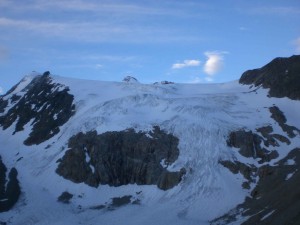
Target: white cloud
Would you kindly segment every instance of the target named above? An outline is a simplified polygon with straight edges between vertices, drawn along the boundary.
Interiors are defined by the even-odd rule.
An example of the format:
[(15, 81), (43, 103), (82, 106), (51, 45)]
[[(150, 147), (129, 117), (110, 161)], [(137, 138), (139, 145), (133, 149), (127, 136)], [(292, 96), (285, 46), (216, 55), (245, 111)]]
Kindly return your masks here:
[(118, 23), (108, 20), (104, 20), (100, 21), (98, 20), (87, 22), (65, 21), (40, 21), (35, 19), (25, 20), (21, 20), (4, 17), (0, 17), (0, 27), (6, 28), (8, 31), (15, 30), (15, 32), (20, 34), (20, 30), (24, 32), (24, 36), (31, 35), (43, 35), (46, 37), (57, 37), (69, 40), (92, 42), (105, 42), (136, 43), (155, 42), (162, 43), (166, 42), (191, 41), (189, 42), (201, 40), (197, 37), (178, 34), (176, 30), (169, 29), (167, 32), (166, 29), (158, 27), (149, 27), (149, 29), (145, 29), (141, 24), (134, 24), (136, 25)]
[(198, 66), (202, 63), (198, 60), (184, 60), (183, 63), (176, 63), (172, 65), (172, 69), (179, 69), (187, 67), (193, 67)]
[(227, 53), (225, 52), (221, 52), (216, 51), (212, 52), (207, 52), (203, 53), (207, 56), (207, 60), (205, 63), (204, 67), (204, 71), (207, 75), (212, 76), (214, 75), (221, 70), (224, 64), (224, 60), (223, 55)]
[(296, 53), (299, 54), (300, 54), (300, 37), (298, 38), (294, 41), (294, 43), (296, 47)]
[[(98, 42), (119, 43), (146, 43), (197, 42), (205, 40), (199, 36), (185, 32), (186, 28), (168, 27), (167, 30), (163, 24), (148, 22), (157, 16), (167, 19), (189, 18), (196, 15), (191, 14), (190, 9), (194, 9), (195, 5), (191, 5), (184, 3), (172, 3), (172, 7), (169, 7), (169, 3), (156, 4), (151, 2), (144, 4), (140, 2), (112, 0), (99, 1), (93, 0), (86, 1), (84, 0), (38, 0), (22, 1), (16, 0), (0, 0), (0, 11), (6, 12), (0, 15), (0, 28), (3, 34), (1, 38), (6, 37), (6, 34), (14, 33), (18, 37), (26, 38), (30, 37), (30, 40), (45, 38), (61, 38), (70, 41)], [(49, 12), (53, 16), (49, 17), (39, 16), (41, 15), (48, 15)], [(203, 8), (200, 4), (195, 6)]]
[(35, 9), (47, 10), (50, 8), (65, 10), (80, 11), (92, 11), (100, 13), (107, 13), (130, 14), (145, 14), (154, 15), (175, 14), (171, 9), (167, 10), (159, 9), (160, 8), (145, 7), (140, 5), (134, 4), (126, 4), (114, 2), (116, 3), (108, 3), (90, 2), (79, 0), (54, 0), (50, 1), (46, 0), (42, 1), (38, 0), (40, 1), (35, 2)]
[(3, 89), (4, 88), (0, 87), (0, 95), (4, 94), (3, 93)]
[(190, 13), (188, 9), (196, 6), (200, 8), (204, 8), (204, 6), (199, 4), (190, 5), (186, 3), (184, 4), (185, 8), (179, 3), (172, 2), (172, 6), (176, 7), (166, 7), (169, 5), (159, 4), (149, 4), (133, 3), (129, 1), (117, 1), (113, 0), (107, 1), (96, 1), (74, 0), (33, 0), (29, 1), (9, 0), (0, 0), (0, 7), (13, 11), (21, 12), (44, 11), (52, 10), (65, 12), (66, 11), (79, 13), (82, 12), (96, 13), (94, 14), (102, 15), (106, 13), (110, 15), (114, 14), (118, 14), (118, 16), (131, 15), (143, 15), (170, 16), (175, 16), (190, 17)]

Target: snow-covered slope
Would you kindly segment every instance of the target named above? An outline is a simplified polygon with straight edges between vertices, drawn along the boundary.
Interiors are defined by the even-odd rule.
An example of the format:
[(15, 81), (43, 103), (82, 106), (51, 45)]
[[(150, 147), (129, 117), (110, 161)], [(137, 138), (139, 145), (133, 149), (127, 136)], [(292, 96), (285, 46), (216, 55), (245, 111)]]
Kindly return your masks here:
[[(220, 84), (143, 84), (135, 82), (108, 82), (79, 80), (50, 75), (51, 93), (64, 91), (73, 97), (74, 113), (70, 112), (69, 117), (58, 124), (59, 130), (54, 129), (49, 131), (49, 139), (35, 142), (35, 124), (39, 122), (38, 116), (29, 119), (22, 128), (16, 130), (16, 126), (24, 114), (19, 113), (16, 120), (10, 125), (0, 130), (1, 157), (8, 170), (16, 167), (21, 190), (21, 195), (19, 200), (10, 211), (0, 213), (0, 220), (9, 224), (116, 224), (199, 224), (208, 224), (214, 219), (223, 215), (249, 197), (258, 180), (251, 181), (248, 189), (241, 187), (247, 179), (240, 173), (234, 174), (219, 161), (238, 161), (258, 167), (265, 165), (272, 165), (287, 156), (289, 151), (300, 146), (299, 133), (290, 139), (290, 144), (278, 141), (278, 146), (270, 147), (278, 152), (278, 157), (260, 164), (258, 159), (240, 155), (237, 149), (227, 144), (230, 133), (237, 130), (243, 130), (257, 132), (257, 128), (271, 125), (274, 133), (287, 136), (277, 121), (273, 119), (269, 108), (275, 105), (283, 112), (286, 118), (286, 123), (300, 128), (299, 113), (300, 101), (283, 98), (268, 97), (268, 89), (239, 84), (238, 81)], [(177, 171), (185, 167), (185, 174), (178, 185), (167, 190), (161, 190), (155, 185), (146, 185), (130, 184), (118, 186), (101, 185), (92, 187), (84, 183), (75, 183), (57, 174), (57, 166), (69, 148), (67, 143), (71, 137), (81, 132), (97, 131), (97, 135), (110, 131), (122, 131), (132, 128), (137, 132), (143, 131), (150, 137), (155, 126), (159, 126), (161, 130), (178, 138), (179, 157), (170, 165), (165, 165), (168, 171)], [(27, 88), (39, 75), (25, 77), (9, 94), (2, 97), (0, 107), (0, 117), (4, 117), (28, 92)], [(46, 110), (50, 94), (45, 94), (45, 102), (32, 104), (31, 109), (38, 115)], [(64, 191), (73, 195), (66, 205), (57, 199)], [(47, 111), (54, 121), (59, 120), (61, 112), (51, 113)], [(30, 145), (23, 145), (30, 135), (34, 137)], [(240, 218), (233, 223), (239, 224), (247, 218)], [(87, 162), (90, 156), (86, 155)]]

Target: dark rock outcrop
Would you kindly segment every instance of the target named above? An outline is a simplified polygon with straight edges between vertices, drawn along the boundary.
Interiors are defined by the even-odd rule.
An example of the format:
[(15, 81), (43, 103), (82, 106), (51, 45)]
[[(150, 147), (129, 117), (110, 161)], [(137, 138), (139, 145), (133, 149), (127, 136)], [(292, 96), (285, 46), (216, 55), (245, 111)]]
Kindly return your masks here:
[(111, 211), (126, 205), (131, 204), (139, 204), (140, 200), (133, 197), (134, 196), (128, 195), (124, 195), (126, 196), (118, 197), (111, 198), (111, 201), (112, 202), (103, 204), (90, 207), (89, 209), (98, 210), (107, 210)]
[(286, 132), (290, 138), (294, 138), (298, 132), (299, 135), (300, 134), (300, 130), (297, 128), (293, 126), (291, 126), (285, 123), (287, 122), (286, 118), (281, 110), (276, 106), (273, 106), (269, 108), (269, 110), (271, 113), (271, 118), (272, 118), (277, 122), (284, 132)]
[(269, 88), (269, 95), (272, 97), (287, 97), (294, 100), (300, 100), (300, 55), (295, 55), (288, 58), (276, 58), (266, 65), (261, 68), (247, 71), (243, 73), (239, 81), (242, 84), (260, 86), (260, 85), (264, 88)]
[(20, 196), (21, 192), (18, 179), (17, 178), (18, 173), (16, 169), (14, 168), (11, 169), (8, 176), (8, 181), (6, 185), (6, 172), (7, 170), (0, 157), (0, 212), (3, 212), (8, 211), (15, 205), (18, 200)]
[[(233, 173), (240, 173), (249, 181), (243, 183), (242, 187), (250, 189), (250, 183), (256, 185), (244, 202), (223, 216), (210, 222), (214, 225), (221, 224), (228, 224), (233, 222), (242, 217), (247, 219), (242, 224), (246, 225), (259, 224), (273, 224), (277, 225), (284, 224), (300, 224), (300, 191), (299, 187), (300, 183), (300, 148), (296, 148), (290, 151), (286, 157), (272, 164), (265, 163), (278, 157), (278, 153), (275, 151), (268, 152), (267, 147), (277, 148), (283, 143), (290, 145), (293, 138), (300, 134), (299, 129), (293, 126), (288, 125), (285, 117), (278, 107), (274, 106), (269, 108), (272, 117), (279, 125), (288, 137), (278, 134), (274, 134), (272, 126), (270, 125), (262, 127), (256, 129), (257, 133), (242, 130), (231, 132), (227, 142), (228, 146), (239, 148), (239, 152), (242, 156), (255, 158), (259, 157), (264, 164), (256, 166), (251, 165), (247, 165), (237, 161), (220, 161), (218, 162), (227, 168)], [(261, 147), (263, 143), (265, 147)]]
[(255, 177), (257, 172), (257, 168), (253, 165), (249, 165), (242, 163), (238, 161), (232, 161), (234, 162), (227, 160), (219, 160), (219, 163), (230, 170), (232, 173), (237, 174), (239, 173), (243, 175), (244, 178), (248, 180), (244, 183), (243, 184), (243, 188), (248, 189), (250, 188), (250, 183), (254, 182), (255, 181)]
[(164, 132), (158, 127), (154, 127), (153, 131), (148, 134), (141, 132), (136, 133), (132, 128), (124, 131), (114, 132), (108, 132), (98, 135), (96, 131), (92, 131), (85, 134), (80, 133), (70, 138), (68, 145), (69, 149), (65, 153), (58, 166), (56, 172), (65, 178), (77, 183), (83, 182), (91, 186), (97, 187), (100, 184), (108, 184), (112, 186), (117, 186), (135, 183), (141, 185), (157, 184), (160, 189), (166, 190), (178, 184), (181, 180), (182, 175), (186, 172), (183, 170), (176, 172), (170, 172), (161, 164), (163, 160), (166, 167), (172, 163), (177, 159), (179, 154), (178, 146), (178, 139), (172, 135)]
[(181, 181), (182, 177), (186, 172), (187, 171), (183, 168), (178, 172), (170, 172), (166, 170), (165, 169), (159, 177), (157, 183), (158, 188), (162, 189), (163, 190), (167, 190), (175, 186)]
[[(73, 96), (68, 93), (69, 89), (61, 84), (53, 83), (51, 78), (48, 71), (42, 75), (36, 76), (23, 90), (25, 93), (24, 97), (13, 95), (10, 103), (17, 102), (8, 111), (5, 115), (0, 116), (0, 125), (5, 129), (11, 126), (16, 120), (15, 133), (23, 130), (25, 125), (31, 121), (31, 125), (33, 125), (32, 131), (24, 142), (27, 145), (39, 144), (44, 141), (49, 139), (55, 135), (60, 131), (59, 127), (66, 123), (75, 112), (75, 106), (73, 103)], [(5, 105), (2, 100), (0, 104)]]
[(290, 144), (290, 140), (286, 137), (282, 135), (274, 133), (273, 132), (272, 134), (273, 130), (272, 126), (268, 125), (260, 128), (255, 129), (262, 134), (262, 136), (267, 140), (264, 142), (267, 147), (271, 146), (276, 147), (274, 146), (278, 147), (279, 146), (278, 141), (281, 142), (283, 142), (289, 145)]
[(245, 202), (239, 205), (227, 214), (210, 222), (214, 225), (225, 224), (235, 221), (240, 216), (247, 218), (243, 225), (250, 225), (254, 224), (261, 225), (273, 224), (276, 225), (289, 224), (293, 225), (300, 224), (300, 188), (299, 190), (300, 182), (300, 148), (295, 148), (284, 158), (272, 166), (268, 165), (265, 165), (259, 168), (258, 173), (260, 178), (258, 184), (251, 193), (251, 197), (246, 198)]
[[(71, 146), (71, 149), (67, 150), (63, 158), (59, 160), (60, 163), (56, 171), (57, 173), (65, 178), (74, 182), (77, 183), (85, 182), (91, 186), (97, 186), (98, 184), (95, 179), (90, 165), (90, 161), (87, 162), (86, 156), (86, 152), (84, 149), (78, 148), (72, 148)], [(89, 133), (86, 134), (89, 135)]]
[(261, 149), (260, 145), (262, 141), (260, 137), (256, 134), (252, 133), (252, 131), (239, 130), (230, 133), (229, 138), (227, 142), (228, 146), (232, 147), (239, 148), (239, 153), (244, 156), (247, 157), (251, 157), (256, 158), (257, 156), (257, 152), (261, 150)]
[(267, 162), (277, 157), (278, 156), (277, 152), (272, 150), (268, 150), (267, 148), (274, 147), (274, 148), (278, 147), (280, 142), (285, 143), (289, 145), (291, 142), (289, 138), (294, 138), (298, 134), (300, 134), (300, 130), (294, 126), (291, 126), (286, 123), (287, 122), (286, 118), (281, 110), (277, 106), (273, 106), (269, 108), (271, 114), (271, 118), (275, 120), (279, 125), (283, 131), (287, 134), (288, 137), (286, 137), (280, 134), (273, 133), (273, 129), (271, 125), (266, 126), (262, 127), (256, 129), (257, 133), (251, 131), (241, 130), (234, 131), (230, 133), (227, 141), (227, 145), (231, 147), (239, 148), (239, 153), (245, 157), (259, 158), (262, 160), (259, 162)]
[(1, 157), (0, 155), (0, 199), (3, 199), (5, 196), (6, 186), (5, 188), (6, 180), (6, 175), (7, 169), (3, 162), (2, 163)]
[(112, 198), (112, 201), (111, 206), (115, 208), (123, 206), (128, 204), (132, 202), (131, 201), (132, 196), (130, 195), (125, 195), (127, 196), (117, 197)]
[(57, 201), (61, 202), (65, 204), (69, 204), (71, 199), (73, 198), (73, 194), (70, 193), (66, 191), (64, 192), (58, 197)]
[(0, 113), (3, 113), (4, 112), (6, 107), (7, 107), (8, 103), (8, 101), (3, 99), (3, 97), (0, 97)]
[[(276, 140), (269, 135), (269, 139), (265, 140), (259, 135), (251, 131), (239, 130), (238, 131), (234, 131), (230, 133), (227, 142), (228, 146), (232, 147), (239, 148), (239, 152), (242, 156), (247, 157), (257, 158), (260, 159), (259, 163), (267, 162), (277, 157), (278, 157), (278, 153), (275, 151), (264, 148), (270, 146), (274, 146), (278, 145), (276, 141)], [(261, 147), (263, 142), (265, 147)], [(263, 134), (266, 135), (266, 133)]]

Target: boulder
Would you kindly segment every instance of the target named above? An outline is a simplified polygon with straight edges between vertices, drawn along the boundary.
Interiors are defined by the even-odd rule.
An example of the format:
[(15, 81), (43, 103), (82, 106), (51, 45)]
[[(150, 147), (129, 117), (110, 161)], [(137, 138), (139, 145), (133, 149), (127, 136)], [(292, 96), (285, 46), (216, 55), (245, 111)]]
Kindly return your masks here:
[(73, 198), (73, 194), (70, 193), (66, 191), (64, 192), (58, 197), (57, 201), (61, 202), (65, 204), (67, 204), (71, 202), (69, 201)]

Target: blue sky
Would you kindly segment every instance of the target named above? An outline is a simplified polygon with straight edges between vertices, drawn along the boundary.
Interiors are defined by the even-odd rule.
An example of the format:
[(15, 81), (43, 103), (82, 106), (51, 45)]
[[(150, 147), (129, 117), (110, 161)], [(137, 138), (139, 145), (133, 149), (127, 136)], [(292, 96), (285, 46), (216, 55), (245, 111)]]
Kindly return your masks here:
[(276, 57), (285, 57), (300, 53), (300, 0), (294, 0), (196, 0), (163, 0), (159, 1), (131, 0), (116, 1), (88, 0), (0, 0), (0, 92), (6, 91), (24, 76), (32, 71), (43, 72), (49, 70), (52, 74), (70, 77), (99, 80), (121, 81), (124, 76), (131, 75), (137, 78), (140, 82), (147, 83), (164, 80), (168, 80), (181, 83), (210, 82), (224, 82), (238, 79), (244, 70), (260, 67)]

